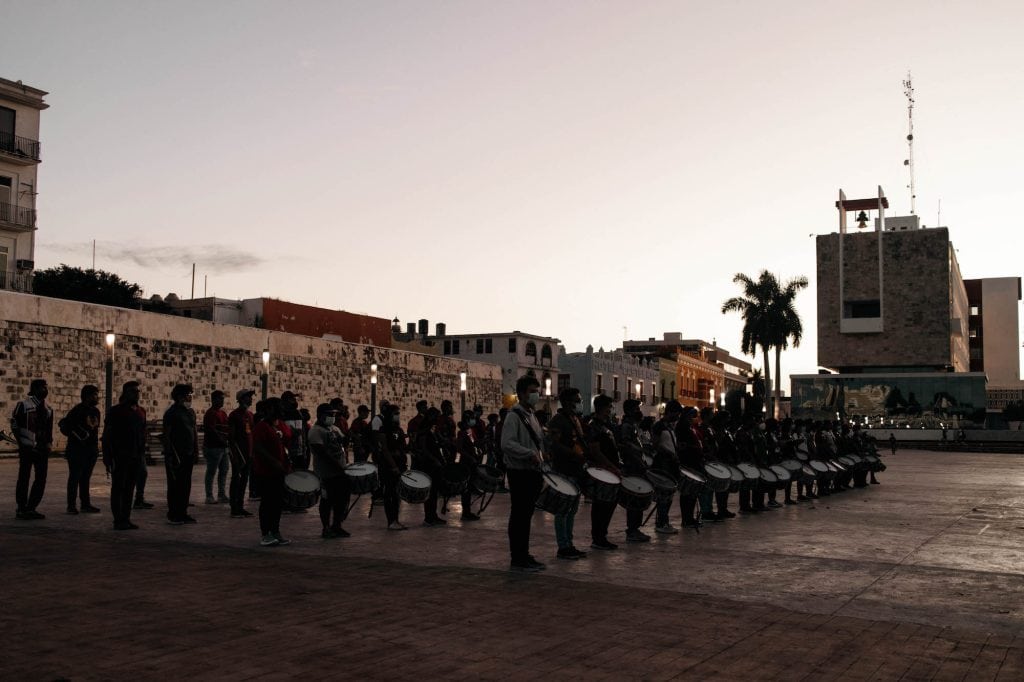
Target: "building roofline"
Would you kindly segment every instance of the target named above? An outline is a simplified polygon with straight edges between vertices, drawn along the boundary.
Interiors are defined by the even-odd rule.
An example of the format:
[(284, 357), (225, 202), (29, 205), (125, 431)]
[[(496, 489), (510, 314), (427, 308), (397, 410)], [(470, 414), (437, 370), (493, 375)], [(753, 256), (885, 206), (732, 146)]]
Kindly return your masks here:
[(19, 81), (13, 81), (0, 77), (0, 97), (41, 110), (45, 109), (49, 107), (42, 99), (50, 93), (27, 85)]
[(891, 373), (885, 372), (878, 373), (874, 372), (870, 373), (828, 373), (806, 374), (791, 374), (790, 379), (813, 378), (838, 378), (842, 379), (855, 378), (917, 378), (926, 377), (930, 378), (937, 377), (958, 377), (962, 376), (967, 377), (987, 377), (986, 372), (952, 372), (934, 371), (932, 372), (895, 372)]
[(487, 337), (514, 336), (527, 337), (540, 340), (557, 343), (561, 343), (561, 340), (553, 337), (549, 337), (517, 331), (511, 332), (485, 333), (451, 334), (446, 333), (444, 336), (432, 335), (427, 335), (426, 338), (433, 340), (472, 338)]

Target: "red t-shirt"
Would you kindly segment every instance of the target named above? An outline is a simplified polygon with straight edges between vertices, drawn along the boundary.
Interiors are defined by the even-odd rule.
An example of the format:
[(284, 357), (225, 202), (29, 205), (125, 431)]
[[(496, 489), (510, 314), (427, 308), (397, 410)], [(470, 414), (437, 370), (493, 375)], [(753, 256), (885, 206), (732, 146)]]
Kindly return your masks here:
[[(266, 421), (260, 421), (253, 430), (254, 449), (263, 452), (269, 453), (288, 470), (288, 462), (282, 432)], [(253, 473), (259, 476), (283, 476), (282, 472), (266, 463), (259, 454), (253, 457)]]

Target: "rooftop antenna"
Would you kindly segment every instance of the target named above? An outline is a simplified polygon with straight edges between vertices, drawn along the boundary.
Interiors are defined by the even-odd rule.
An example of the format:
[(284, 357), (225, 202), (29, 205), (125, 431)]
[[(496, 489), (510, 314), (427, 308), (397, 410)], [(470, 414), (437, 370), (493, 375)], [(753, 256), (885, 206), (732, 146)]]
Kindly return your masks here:
[(903, 162), (909, 169), (910, 209), (911, 215), (916, 215), (916, 197), (914, 171), (913, 140), (914, 140), (913, 129), (914, 92), (912, 84), (911, 74), (908, 70), (907, 78), (903, 81), (904, 93), (907, 99), (908, 127), (908, 133), (907, 137), (909, 158)]

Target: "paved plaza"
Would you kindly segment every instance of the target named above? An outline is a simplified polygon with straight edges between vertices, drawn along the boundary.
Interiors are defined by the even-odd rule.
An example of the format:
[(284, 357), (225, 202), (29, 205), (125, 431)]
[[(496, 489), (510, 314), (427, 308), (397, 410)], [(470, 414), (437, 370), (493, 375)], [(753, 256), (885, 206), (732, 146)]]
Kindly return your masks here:
[[(1020, 456), (905, 451), (888, 458), (881, 484), (745, 518), (706, 525), (700, 532), (656, 537), (648, 545), (625, 544), (623, 511), (613, 519), (615, 553), (593, 551), (580, 562), (556, 561), (551, 516), (536, 515), (531, 550), (549, 569), (536, 575), (507, 572), (507, 496), (498, 495), (479, 521), (463, 527), (454, 512), (449, 527), (421, 527), (422, 510), (402, 506), (407, 532), (386, 532), (381, 508), (368, 520), (369, 499), (360, 500), (346, 524), (353, 537), (322, 541), (316, 513), (284, 515), (281, 530), (294, 544), (261, 549), (256, 519), (229, 519), (227, 505), (202, 505), (201, 468), (195, 472), (193, 526), (165, 525), (162, 466), (150, 467), (149, 496), (158, 508), (134, 514), (140, 531), (113, 532), (103, 473), (94, 477), (93, 502), (105, 509), (102, 515), (63, 514), (66, 464), (52, 459), (42, 521), (15, 521), (13, 495), (16, 461), (0, 461), (0, 496), (7, 510), (0, 519), (0, 578), (4, 586), (0, 625), (5, 633), (0, 679), (418, 679), (917, 679), (1024, 680), (1024, 457)], [(578, 547), (589, 546), (589, 507), (582, 506), (576, 529)]]

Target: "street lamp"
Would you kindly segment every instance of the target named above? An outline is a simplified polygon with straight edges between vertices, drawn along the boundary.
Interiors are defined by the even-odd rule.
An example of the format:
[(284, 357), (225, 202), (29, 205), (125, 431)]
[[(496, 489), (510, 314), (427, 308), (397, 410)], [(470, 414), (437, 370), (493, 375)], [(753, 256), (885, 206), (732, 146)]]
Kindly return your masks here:
[(713, 408), (716, 402), (716, 393), (714, 387), (709, 390), (709, 406)]
[(641, 396), (642, 387), (641, 383), (637, 382), (634, 387), (635, 395), (635, 399), (640, 402)]
[(111, 410), (112, 402), (113, 380), (113, 367), (114, 349), (116, 340), (116, 336), (112, 331), (105, 334), (105, 344), (109, 352), (105, 364), (105, 382), (106, 386), (105, 405), (107, 411)]
[(467, 381), (467, 372), (460, 372), (460, 390), (461, 410), (460, 415), (466, 411), (466, 403)]
[(370, 375), (371, 390), (371, 402), (370, 411), (371, 417), (376, 416), (377, 390), (378, 374), (378, 365), (373, 362), (370, 366), (371, 376)]
[(545, 380), (545, 396), (550, 398), (552, 394), (551, 387), (552, 381), (550, 377), (546, 377)]
[(268, 349), (264, 349), (261, 356), (263, 369), (261, 376), (261, 400), (267, 400), (268, 394), (268, 384), (270, 360), (270, 353)]

